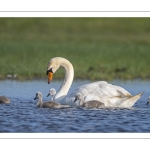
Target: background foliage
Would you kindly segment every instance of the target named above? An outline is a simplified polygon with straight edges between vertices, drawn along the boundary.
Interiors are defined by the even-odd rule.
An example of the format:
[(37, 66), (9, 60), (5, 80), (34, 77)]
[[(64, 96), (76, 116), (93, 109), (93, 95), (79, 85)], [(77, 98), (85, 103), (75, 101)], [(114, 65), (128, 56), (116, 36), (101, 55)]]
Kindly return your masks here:
[[(150, 18), (0, 18), (0, 79), (5, 79), (9, 74), (19, 79), (47, 78), (46, 75), (46, 68), (48, 61), (52, 58), (57, 56), (64, 57), (70, 61), (73, 65), (75, 70), (75, 78), (98, 80), (112, 80), (117, 78), (124, 79), (132, 79), (136, 78), (149, 79), (150, 77)], [(60, 69), (55, 75), (55, 79), (63, 78), (64, 74), (64, 70)]]

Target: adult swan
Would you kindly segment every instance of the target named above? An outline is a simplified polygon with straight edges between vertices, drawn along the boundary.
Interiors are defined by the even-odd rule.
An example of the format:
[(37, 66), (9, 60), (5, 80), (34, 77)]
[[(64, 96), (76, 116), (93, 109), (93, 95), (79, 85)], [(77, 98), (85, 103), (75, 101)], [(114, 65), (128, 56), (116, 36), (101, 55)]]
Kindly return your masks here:
[(53, 76), (53, 75), (57, 70), (59, 67), (63, 67), (65, 70), (65, 76), (64, 81), (61, 86), (56, 95), (55, 96), (54, 101), (58, 102), (62, 104), (75, 105), (79, 105), (74, 103), (76, 93), (81, 93), (84, 97), (85, 101), (90, 100), (98, 100), (102, 102), (107, 107), (114, 107), (129, 108), (133, 106), (137, 100), (141, 97), (142, 93), (133, 96), (127, 91), (123, 88), (115, 85), (110, 84), (105, 81), (99, 81), (87, 84), (80, 86), (74, 90), (74, 91), (67, 95), (68, 92), (73, 80), (74, 74), (74, 70), (72, 65), (67, 59), (60, 57), (54, 57), (56, 58), (52, 58), (48, 63), (47, 67), (48, 83), (49, 85), (52, 80)]

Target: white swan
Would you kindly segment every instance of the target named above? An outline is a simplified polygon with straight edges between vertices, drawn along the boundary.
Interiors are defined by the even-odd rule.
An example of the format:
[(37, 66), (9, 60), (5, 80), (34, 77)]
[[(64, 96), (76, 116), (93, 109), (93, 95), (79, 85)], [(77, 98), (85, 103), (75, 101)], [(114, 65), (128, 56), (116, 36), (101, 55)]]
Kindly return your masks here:
[(53, 75), (57, 70), (59, 67), (63, 67), (65, 70), (65, 76), (64, 81), (61, 86), (59, 90), (55, 96), (54, 100), (62, 104), (64, 104), (75, 105), (74, 101), (76, 93), (81, 93), (84, 97), (86, 96), (88, 97), (84, 100), (89, 100), (93, 99), (101, 101), (107, 107), (117, 107), (120, 105), (122, 105), (122, 107), (132, 107), (137, 100), (141, 97), (142, 93), (133, 96), (127, 91), (123, 88), (115, 85), (110, 84), (105, 81), (99, 81), (83, 85), (75, 89), (74, 91), (67, 95), (68, 92), (73, 80), (74, 74), (74, 70), (72, 65), (67, 59), (60, 57), (54, 57), (56, 58), (52, 58), (48, 63), (47, 67), (48, 83), (50, 84), (51, 80), (52, 82)]
[(150, 102), (150, 97), (149, 95), (148, 100), (146, 105), (148, 105)]
[(77, 93), (75, 96), (75, 98), (74, 102), (75, 102), (79, 100), (79, 106), (89, 108), (104, 108), (105, 107), (104, 103), (101, 102), (97, 100), (84, 101), (84, 98), (82, 94), (81, 93)]
[(49, 92), (47, 96), (47, 97), (50, 96), (52, 96), (51, 99), (52, 102), (54, 99), (55, 93), (56, 95), (56, 90), (53, 88), (52, 87), (49, 91)]
[(0, 96), (0, 103), (9, 104), (10, 103), (10, 99), (4, 96)]
[(36, 105), (37, 107), (48, 108), (61, 108), (61, 104), (57, 103), (58, 102), (50, 101), (42, 102), (42, 93), (41, 92), (37, 92), (35, 97), (34, 100), (38, 99), (38, 101)]

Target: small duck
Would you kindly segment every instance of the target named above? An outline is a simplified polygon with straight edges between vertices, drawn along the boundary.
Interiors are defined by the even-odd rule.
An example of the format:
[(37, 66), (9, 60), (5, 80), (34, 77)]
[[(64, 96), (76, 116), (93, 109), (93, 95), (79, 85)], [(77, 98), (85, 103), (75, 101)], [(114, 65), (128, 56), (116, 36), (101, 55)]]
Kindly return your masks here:
[(80, 101), (79, 106), (89, 108), (104, 108), (105, 107), (104, 103), (101, 102), (97, 100), (84, 101), (84, 98), (82, 94), (81, 93), (77, 93), (75, 96), (75, 98), (74, 102), (76, 102), (78, 99)]

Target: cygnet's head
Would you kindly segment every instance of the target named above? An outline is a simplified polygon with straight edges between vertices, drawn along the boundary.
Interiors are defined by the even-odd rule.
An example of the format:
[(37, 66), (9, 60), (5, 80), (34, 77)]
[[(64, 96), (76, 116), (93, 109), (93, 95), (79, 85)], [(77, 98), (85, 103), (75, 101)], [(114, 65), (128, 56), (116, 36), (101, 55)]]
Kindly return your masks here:
[(50, 96), (54, 96), (56, 94), (56, 90), (53, 88), (52, 87), (49, 91), (49, 92), (47, 96), (47, 97)]
[(149, 97), (146, 105), (148, 105), (150, 102), (150, 95)]
[(42, 93), (41, 92), (37, 92), (35, 97), (34, 100), (39, 99), (41, 96), (42, 98)]
[(83, 97), (84, 96), (80, 93), (78, 93), (75, 95), (75, 98), (74, 102), (78, 101), (76, 100), (81, 100)]

